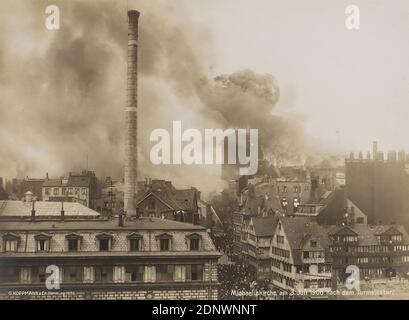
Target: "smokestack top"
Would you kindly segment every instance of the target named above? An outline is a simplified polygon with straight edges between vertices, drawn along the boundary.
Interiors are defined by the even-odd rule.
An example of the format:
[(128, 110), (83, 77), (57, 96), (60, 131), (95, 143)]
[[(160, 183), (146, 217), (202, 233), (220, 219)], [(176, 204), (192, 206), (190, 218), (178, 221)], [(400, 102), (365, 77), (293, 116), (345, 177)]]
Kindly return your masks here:
[(128, 17), (131, 18), (139, 18), (140, 14), (140, 12), (136, 10), (129, 10), (128, 13)]

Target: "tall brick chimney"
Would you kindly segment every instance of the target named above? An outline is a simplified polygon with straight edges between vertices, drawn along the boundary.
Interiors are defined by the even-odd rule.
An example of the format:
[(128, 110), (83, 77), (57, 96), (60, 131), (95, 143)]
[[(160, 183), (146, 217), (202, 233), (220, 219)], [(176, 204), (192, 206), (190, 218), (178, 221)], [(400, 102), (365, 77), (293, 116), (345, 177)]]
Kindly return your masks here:
[(131, 9), (128, 13), (128, 51), (127, 74), (127, 103), (125, 111), (126, 130), (125, 137), (125, 165), (124, 180), (125, 184), (124, 197), (124, 209), (126, 212), (126, 216), (135, 215), (135, 203), (134, 203), (137, 190), (137, 56), (138, 52), (137, 47), (138, 43), (138, 23), (140, 12)]

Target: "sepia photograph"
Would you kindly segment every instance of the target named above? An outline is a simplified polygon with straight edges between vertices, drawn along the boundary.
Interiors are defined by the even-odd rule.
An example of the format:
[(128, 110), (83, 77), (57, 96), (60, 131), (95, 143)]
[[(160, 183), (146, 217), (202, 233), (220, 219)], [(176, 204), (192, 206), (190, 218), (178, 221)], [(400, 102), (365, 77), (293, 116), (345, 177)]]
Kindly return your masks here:
[(405, 0), (77, 0), (0, 0), (0, 300), (143, 300), (151, 316), (180, 318), (222, 315), (256, 316), (262, 305), (269, 310), (282, 300), (302, 301), (391, 300), (409, 300), (409, 41), (409, 2)]

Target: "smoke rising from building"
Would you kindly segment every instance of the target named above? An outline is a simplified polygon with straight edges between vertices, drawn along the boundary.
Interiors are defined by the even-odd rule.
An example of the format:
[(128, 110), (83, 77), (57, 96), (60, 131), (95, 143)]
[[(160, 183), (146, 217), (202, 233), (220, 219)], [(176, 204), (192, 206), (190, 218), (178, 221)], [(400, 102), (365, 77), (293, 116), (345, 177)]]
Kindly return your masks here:
[[(126, 103), (127, 9), (124, 1), (54, 1), (61, 9), (61, 30), (50, 32), (44, 26), (46, 1), (17, 2), (6, 0), (13, 13), (13, 18), (3, 11), (0, 15), (0, 85), (2, 96), (0, 103), (0, 147), (5, 157), (0, 157), (0, 175), (38, 176), (47, 171), (56, 175), (83, 168), (88, 154), (90, 167), (99, 175), (123, 176), (124, 107)], [(211, 74), (213, 50), (210, 36), (205, 27), (192, 23), (180, 7), (176, 9), (162, 2), (140, 1), (137, 9), (142, 13), (139, 25), (139, 60), (138, 117), (139, 179), (146, 177), (173, 179), (177, 185), (194, 185), (206, 191), (221, 187), (219, 167), (197, 166), (170, 166), (156, 167), (149, 163), (149, 134), (154, 129), (160, 127), (169, 129), (173, 120), (181, 120), (185, 126), (198, 128), (239, 127), (258, 128), (261, 147), (266, 155), (275, 157), (283, 161), (298, 159), (308, 151), (297, 120), (277, 117), (272, 114), (279, 98), (279, 87), (273, 76), (246, 70), (218, 76)]]

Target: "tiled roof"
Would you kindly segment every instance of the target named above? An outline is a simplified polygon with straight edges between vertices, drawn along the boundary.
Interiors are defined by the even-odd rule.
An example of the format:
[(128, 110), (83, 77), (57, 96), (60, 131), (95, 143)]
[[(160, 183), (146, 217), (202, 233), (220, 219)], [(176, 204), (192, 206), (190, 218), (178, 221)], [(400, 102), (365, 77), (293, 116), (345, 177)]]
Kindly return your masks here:
[(311, 222), (309, 218), (305, 217), (280, 217), (279, 220), (281, 223), (288, 240), (291, 248), (292, 254), (295, 264), (301, 264), (301, 252), (306, 238), (310, 236), (318, 240), (318, 241), (323, 248), (327, 248), (329, 243), (327, 232), (325, 228), (321, 226), (314, 222)]
[(192, 210), (195, 208), (196, 204), (195, 202), (197, 190), (193, 189), (189, 189), (179, 190), (175, 189), (173, 193), (177, 202), (183, 207), (187, 210)]
[(60, 230), (133, 230), (158, 230), (169, 231), (173, 230), (188, 231), (195, 231), (197, 232), (206, 230), (203, 226), (165, 219), (155, 218), (124, 219), (124, 227), (118, 227), (118, 218), (112, 218), (110, 219), (91, 219), (74, 221), (66, 219), (64, 222), (60, 220), (56, 221), (0, 221), (1, 229), (4, 230), (39, 230), (44, 231), (51, 230), (55, 231)]
[(68, 181), (67, 185), (70, 187), (89, 187), (91, 182), (91, 180), (89, 176), (81, 175), (70, 175), (68, 179)]
[[(403, 241), (405, 243), (409, 243), (409, 236), (405, 229), (402, 225), (378, 225), (372, 226), (364, 224), (355, 224), (354, 226), (350, 226), (346, 227), (354, 231), (358, 236), (359, 245), (379, 245), (380, 241), (378, 240), (377, 236), (382, 234), (386, 232), (392, 228), (394, 228), (399, 231), (402, 235)], [(342, 230), (346, 228), (341, 226), (328, 226), (328, 234), (335, 234)]]
[(63, 186), (62, 180), (60, 179), (46, 179), (43, 184), (43, 187), (58, 187)]
[[(0, 217), (13, 216), (30, 216), (32, 208), (32, 202), (16, 201), (0, 201)], [(34, 205), (35, 211), (36, 216), (60, 216), (61, 214), (62, 202), (35, 201)], [(64, 212), (66, 216), (99, 216), (99, 213), (79, 203), (73, 202), (63, 202)]]
[(264, 237), (273, 236), (276, 226), (278, 222), (278, 217), (274, 216), (268, 216), (266, 217), (253, 217), (252, 220), (256, 236), (260, 237)]
[(259, 213), (258, 210), (259, 206), (261, 211), (265, 210), (266, 211), (272, 210), (274, 212), (280, 211), (282, 208), (275, 187), (268, 183), (262, 182), (255, 185), (249, 185), (247, 189), (243, 191), (243, 201), (242, 212), (252, 215), (256, 215)]
[[(169, 181), (161, 180), (153, 180), (151, 185), (139, 196), (136, 202), (138, 204), (151, 194), (153, 194), (169, 207), (174, 210), (191, 210), (195, 212), (197, 204), (197, 192), (198, 192), (195, 188), (187, 189), (175, 189)], [(144, 186), (141, 182), (139, 186)]]

